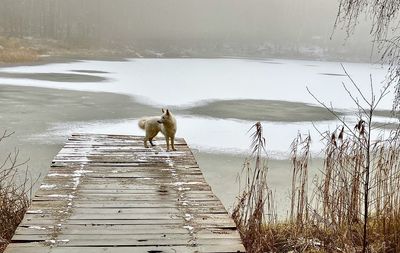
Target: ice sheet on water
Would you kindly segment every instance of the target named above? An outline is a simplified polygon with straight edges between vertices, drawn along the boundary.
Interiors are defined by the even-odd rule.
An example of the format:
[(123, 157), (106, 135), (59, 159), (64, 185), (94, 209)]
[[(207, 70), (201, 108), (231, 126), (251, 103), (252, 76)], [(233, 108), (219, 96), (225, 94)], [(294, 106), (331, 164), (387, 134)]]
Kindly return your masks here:
[[(342, 87), (342, 81), (347, 81), (340, 63), (332, 62), (290, 60), (270, 59), (269, 61), (281, 64), (267, 64), (262, 60), (230, 59), (137, 59), (123, 62), (111, 61), (86, 61), (30, 66), (3, 68), (2, 72), (31, 73), (70, 73), (74, 71), (95, 70), (99, 72), (109, 72), (97, 74), (112, 79), (105, 85), (101, 83), (61, 83), (33, 80), (27, 82), (32, 86), (48, 87), (77, 90), (106, 91), (143, 97), (142, 101), (153, 106), (164, 105), (185, 106), (215, 99), (254, 99), (292, 101), (316, 104), (314, 98), (307, 93), (306, 86), (323, 101), (328, 104), (332, 102), (334, 107), (347, 109), (354, 108), (353, 103)], [(178, 136), (185, 137), (192, 150), (213, 153), (217, 152), (243, 154), (248, 151), (250, 136), (245, 134), (255, 122), (251, 121), (205, 117), (194, 117), (178, 115)], [(136, 119), (122, 120), (66, 123), (56, 125), (50, 129), (50, 139), (47, 132), (36, 136), (40, 142), (55, 139), (60, 142), (64, 142), (66, 136), (74, 132), (111, 133), (144, 135), (141, 129), (133, 127), (138, 123)], [(275, 122), (263, 121), (263, 125), (270, 158), (287, 159), (291, 142), (298, 132), (305, 133), (310, 132), (313, 141), (321, 138), (311, 122)], [(387, 66), (375, 65), (363, 63), (344, 63), (344, 66), (364, 92), (370, 89), (369, 75), (371, 72), (377, 92), (385, 77)], [(333, 130), (339, 125), (339, 121), (319, 121), (314, 124), (320, 131)], [(0, 83), (20, 85), (27, 85), (25, 80), (0, 78)], [(382, 101), (381, 108), (391, 109), (393, 94), (391, 93)], [(322, 144), (314, 141), (312, 147), (313, 154), (319, 156)], [(387, 118), (377, 118), (377, 121), (387, 121)], [(168, 86), (168, 95), (164, 90)], [(178, 154), (171, 151), (171, 156)], [(348, 118), (351, 122), (357, 119)], [(87, 161), (80, 158), (81, 163)]]
[[(96, 75), (112, 78), (107, 85), (100, 83), (59, 83), (47, 81), (12, 79), (0, 78), (0, 83), (9, 84), (92, 91), (102, 91), (141, 96), (143, 102), (153, 105), (173, 105), (178, 106), (192, 104), (202, 100), (215, 99), (236, 99), (240, 98), (294, 101), (315, 104), (315, 100), (307, 93), (306, 86), (324, 101), (334, 102), (335, 106), (341, 108), (351, 108), (353, 104), (342, 87), (342, 81), (348, 81), (345, 76), (337, 75), (344, 73), (340, 63), (334, 62), (290, 60), (270, 59), (281, 64), (267, 64), (262, 60), (230, 59), (135, 59), (135, 60), (119, 62), (115, 61), (81, 61), (66, 64), (62, 63), (32, 66), (3, 68), (1, 72), (26, 73), (72, 73), (70, 69), (79, 70), (94, 69), (100, 71), (113, 73), (100, 73)], [(369, 90), (369, 74), (371, 73), (378, 90), (385, 77), (387, 66), (373, 65), (366, 63), (343, 63), (344, 66), (364, 92)], [(382, 104), (383, 108), (390, 109), (393, 93)], [(174, 93), (172, 97), (164, 92), (167, 86), (169, 94)], [(321, 75), (321, 73), (332, 74), (336, 75)]]

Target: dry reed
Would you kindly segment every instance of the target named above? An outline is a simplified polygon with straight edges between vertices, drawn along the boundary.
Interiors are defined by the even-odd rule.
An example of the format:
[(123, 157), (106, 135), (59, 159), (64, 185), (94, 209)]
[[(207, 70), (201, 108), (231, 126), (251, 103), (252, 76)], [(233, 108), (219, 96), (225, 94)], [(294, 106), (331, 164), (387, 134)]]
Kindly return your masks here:
[[(370, 103), (361, 92), (362, 97), (369, 107), (365, 109), (349, 94), (359, 109), (359, 120), (354, 128), (341, 120), (343, 125), (334, 131), (323, 134), (325, 143), (324, 152), (324, 162), (319, 179), (315, 181), (311, 192), (309, 188), (308, 166), (310, 159), (310, 148), (311, 140), (309, 136), (303, 137), (299, 134), (291, 144), (292, 154), (291, 158), (292, 164), (291, 204), (290, 215), (287, 221), (277, 221), (276, 217), (268, 220), (261, 218), (266, 214), (274, 213), (272, 193), (267, 183), (267, 169), (262, 160), (261, 151), (265, 152), (265, 142), (262, 136), (262, 127), (260, 123), (256, 123), (253, 137), (252, 152), (255, 163), (254, 169), (246, 162), (246, 181), (245, 188), (239, 202), (232, 215), (237, 223), (248, 252), (400, 252), (400, 129), (394, 130), (389, 136), (372, 139), (373, 123), (373, 113), (378, 103), (386, 93), (386, 86), (377, 100), (373, 93)], [(353, 85), (359, 90), (352, 80)]]
[[(324, 163), (322, 170), (322, 175), (309, 190), (308, 165), (310, 161), (310, 137), (298, 135), (292, 144), (292, 182), (290, 215), (287, 221), (277, 221), (273, 199), (272, 192), (267, 183), (267, 168), (264, 161), (260, 163), (263, 158), (256, 154), (266, 147), (258, 144), (257, 149), (253, 149), (253, 156), (245, 164), (246, 180), (244, 190), (234, 211), (233, 216), (238, 225), (243, 241), (248, 252), (363, 252), (363, 246), (365, 190), (366, 142), (366, 123), (360, 120), (354, 131), (348, 133), (343, 126), (334, 131), (325, 133)], [(377, 140), (371, 143), (370, 150), (370, 177), (368, 205), (367, 240), (368, 244), (367, 252), (400, 252), (400, 148), (399, 131), (393, 131), (389, 138)], [(262, 127), (258, 122), (256, 126), (255, 143), (259, 143)], [(254, 163), (254, 167), (249, 166)]]
[(276, 214), (274, 206), (273, 195), (267, 184), (267, 173), (268, 169), (266, 164), (265, 155), (265, 140), (263, 136), (261, 123), (257, 122), (250, 130), (255, 129), (252, 135), (251, 154), (246, 160), (244, 164), (242, 173), (245, 174), (243, 190), (233, 211), (232, 215), (238, 227), (246, 248), (251, 250), (256, 253), (268, 251), (274, 248), (276, 243), (275, 233), (265, 224), (275, 224), (276, 220)]

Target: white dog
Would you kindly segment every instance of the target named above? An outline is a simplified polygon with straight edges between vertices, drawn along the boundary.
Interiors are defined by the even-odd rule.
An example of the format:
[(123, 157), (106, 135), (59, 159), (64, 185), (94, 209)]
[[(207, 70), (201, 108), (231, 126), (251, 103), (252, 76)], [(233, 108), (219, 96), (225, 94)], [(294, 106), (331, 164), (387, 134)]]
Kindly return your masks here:
[(166, 110), (162, 109), (162, 113), (161, 117), (157, 116), (140, 118), (138, 125), (141, 129), (145, 130), (144, 145), (147, 149), (148, 147), (147, 142), (148, 140), (153, 147), (154, 145), (152, 142), (153, 138), (161, 131), (165, 137), (167, 146), (167, 151), (170, 151), (170, 140), (171, 144), (172, 150), (176, 151), (174, 144), (174, 140), (177, 129), (177, 125), (175, 117), (172, 114), (168, 109)]

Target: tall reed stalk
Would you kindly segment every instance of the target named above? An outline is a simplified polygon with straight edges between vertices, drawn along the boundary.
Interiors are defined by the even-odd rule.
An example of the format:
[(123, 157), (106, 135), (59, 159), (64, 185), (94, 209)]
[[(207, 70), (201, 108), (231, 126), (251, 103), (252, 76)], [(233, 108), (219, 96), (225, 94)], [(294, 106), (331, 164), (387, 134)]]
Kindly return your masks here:
[(294, 140), (291, 145), (292, 177), (291, 202), (290, 219), (291, 223), (296, 222), (298, 226), (302, 227), (304, 223), (308, 220), (309, 213), (308, 212), (308, 166), (310, 158), (310, 152), (311, 138), (309, 134), (304, 138), (299, 134)]
[(257, 253), (272, 249), (274, 244), (273, 233), (266, 229), (266, 224), (274, 224), (276, 221), (276, 215), (272, 191), (268, 188), (267, 177), (266, 152), (265, 148), (266, 144), (263, 135), (263, 130), (260, 122), (257, 122), (249, 131), (254, 130), (251, 136), (252, 140), (251, 147), (251, 154), (245, 161), (242, 173), (245, 174), (243, 191), (239, 197), (238, 202), (233, 211), (232, 215), (239, 229), (246, 248), (251, 248), (253, 252)]

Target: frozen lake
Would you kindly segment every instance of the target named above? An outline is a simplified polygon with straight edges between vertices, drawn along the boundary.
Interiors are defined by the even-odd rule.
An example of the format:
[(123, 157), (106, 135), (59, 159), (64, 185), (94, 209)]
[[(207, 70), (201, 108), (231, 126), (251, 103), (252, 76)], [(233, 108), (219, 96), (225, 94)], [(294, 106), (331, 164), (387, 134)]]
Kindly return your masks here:
[[(143, 135), (143, 131), (137, 127), (137, 120), (142, 116), (160, 113), (161, 106), (171, 108), (176, 115), (178, 123), (178, 136), (185, 138), (194, 152), (208, 182), (227, 208), (231, 207), (238, 193), (237, 176), (240, 171), (250, 143), (250, 135), (248, 131), (257, 120), (262, 122), (269, 152), (269, 185), (275, 189), (275, 200), (280, 203), (279, 212), (284, 215), (288, 209), (291, 168), (289, 159), (290, 144), (299, 132), (304, 134), (310, 132), (313, 140), (312, 146), (313, 158), (321, 156), (321, 138), (316, 128), (321, 132), (334, 129), (340, 124), (333, 116), (320, 107), (306, 90), (307, 86), (323, 101), (334, 106), (336, 111), (353, 124), (357, 119), (351, 115), (354, 106), (342, 86), (342, 82), (350, 85), (340, 63), (330, 62), (287, 60), (203, 59), (133, 59), (122, 61), (75, 61), (68, 63), (54, 63), (43, 65), (0, 68), (0, 89), (4, 84), (0, 98), (5, 108), (0, 117), (9, 127), (22, 135), (15, 142), (30, 159), (32, 178), (45, 174), (49, 163), (72, 132), (131, 134)], [(379, 91), (386, 74), (385, 66), (357, 63), (343, 63), (344, 66), (363, 91), (369, 93), (371, 73), (375, 91)], [(380, 109), (390, 110), (394, 94), (390, 93), (381, 103)], [(315, 172), (320, 169), (321, 159), (313, 159), (311, 171)], [(398, 121), (387, 118), (386, 112), (375, 118), (379, 122)], [(52, 88), (44, 89), (20, 88), (12, 85)], [(128, 95), (103, 94), (99, 92), (109, 92)], [(93, 91), (97, 93), (86, 93), (82, 91)], [(79, 92), (65, 92), (72, 89)]]
[[(71, 74), (71, 83), (67, 79), (63, 82), (40, 80), (31, 80), (27, 83), (23, 78), (0, 78), (0, 83), (91, 91), (103, 91), (127, 94), (131, 95), (149, 104), (163, 106), (182, 106), (212, 99), (241, 99), (245, 98), (256, 99), (294, 101), (315, 104), (315, 100), (307, 93), (307, 86), (324, 101), (333, 103), (335, 108), (349, 108), (354, 106), (342, 88), (342, 82), (349, 83), (339, 62), (330, 62), (274, 59), (268, 60), (222, 59), (131, 59), (126, 61), (83, 61), (33, 66), (25, 66), (1, 69), (2, 72), (15, 73), (60, 73)], [(345, 68), (363, 91), (368, 92), (370, 85), (370, 73), (378, 90), (385, 78), (387, 67), (362, 63), (342, 63)], [(107, 78), (105, 82), (90, 82), (90, 79), (80, 83), (78, 73), (98, 76)], [(392, 100), (389, 98), (382, 102), (380, 108), (390, 109)], [(77, 80), (73, 80), (73, 74), (77, 75)], [(29, 75), (24, 76), (29, 79)]]
[[(314, 140), (320, 139), (314, 127), (322, 131), (335, 128), (339, 123), (331, 118), (325, 121), (323, 113), (318, 112), (317, 116), (311, 113), (312, 106), (317, 104), (313, 97), (307, 92), (306, 86), (320, 99), (328, 104), (332, 104), (337, 111), (347, 113), (354, 109), (354, 105), (341, 85), (344, 83), (353, 90), (340, 63), (334, 62), (271, 59), (267, 60), (227, 59), (131, 59), (124, 61), (81, 61), (33, 66), (23, 66), (0, 69), (0, 84), (34, 86), (61, 89), (127, 94), (140, 103), (154, 107), (168, 107), (177, 112), (178, 126), (178, 135), (187, 139), (190, 146), (203, 152), (243, 153), (247, 151), (249, 143), (248, 129), (257, 121), (262, 121), (264, 127), (271, 158), (287, 158), (291, 141), (299, 131), (304, 134), (310, 131)], [(53, 138), (63, 138), (72, 132), (87, 132), (143, 134), (136, 126), (137, 118), (109, 121), (105, 114), (105, 121), (87, 122), (65, 122), (53, 124), (44, 135), (50, 134)], [(386, 72), (386, 66), (359, 63), (343, 63), (344, 67), (364, 92), (369, 95), (370, 79), (371, 75), (376, 93), (382, 87)], [(271, 101), (300, 102), (304, 108), (301, 112), (308, 119), (285, 117), (285, 112), (294, 108), (296, 104), (286, 103), (270, 109)], [(239, 106), (226, 115), (225, 111), (232, 108), (232, 102), (223, 109), (224, 103), (239, 101), (245, 98), (255, 105), (244, 108)], [(212, 114), (207, 113), (214, 110), (214, 105), (210, 105), (201, 113), (194, 113), (197, 107), (205, 106), (218, 100), (223, 111)], [(390, 109), (393, 96), (391, 92), (380, 104), (379, 109)], [(248, 116), (257, 111), (265, 110), (268, 115), (264, 117)], [(312, 145), (314, 153), (318, 155), (321, 145), (317, 140)], [(355, 121), (355, 117), (347, 116), (347, 120)], [(379, 121), (386, 122), (388, 118), (380, 117)], [(266, 107), (258, 106), (265, 101)]]

